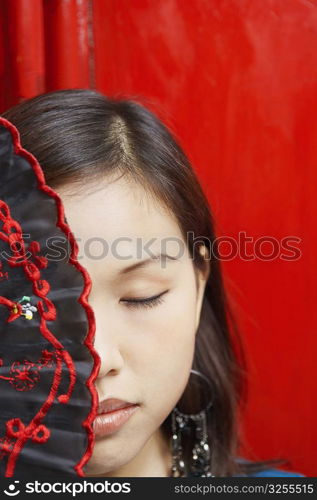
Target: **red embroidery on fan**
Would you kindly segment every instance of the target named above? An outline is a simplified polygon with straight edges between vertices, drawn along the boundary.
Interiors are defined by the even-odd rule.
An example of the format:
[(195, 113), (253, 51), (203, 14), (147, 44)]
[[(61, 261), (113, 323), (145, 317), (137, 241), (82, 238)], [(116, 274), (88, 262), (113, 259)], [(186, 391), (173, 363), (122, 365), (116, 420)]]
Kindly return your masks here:
[[(6, 470), (6, 476), (10, 478), (13, 474), (17, 457), (26, 441), (30, 438), (29, 429), (34, 430), (34, 425), (45, 417), (57, 394), (61, 380), (61, 374), (58, 368), (59, 364), (65, 363), (69, 371), (70, 377), (69, 386), (66, 394), (58, 395), (59, 403), (67, 403), (73, 390), (76, 379), (76, 371), (72, 358), (62, 345), (50, 331), (46, 324), (46, 320), (56, 320), (56, 310), (54, 304), (46, 296), (50, 289), (49, 283), (45, 280), (41, 280), (41, 274), (37, 264), (41, 268), (47, 267), (48, 260), (41, 256), (35, 255), (41, 250), (38, 242), (31, 242), (31, 257), (28, 261), (20, 224), (12, 218), (9, 207), (4, 201), (0, 199), (0, 222), (2, 222), (2, 231), (0, 231), (0, 238), (8, 244), (13, 253), (8, 260), (10, 267), (22, 267), (27, 277), (33, 284), (33, 292), (43, 300), (36, 303), (40, 317), (40, 330), (42, 334), (55, 348), (57, 362), (54, 379), (50, 393), (41, 409), (33, 419), (30, 424), (21, 430), (12, 451), (9, 455)], [(34, 386), (39, 380), (38, 370), (32, 363), (25, 360), (23, 367), (19, 361), (14, 362), (11, 368), (11, 374), (15, 375), (9, 380), (16, 390), (25, 390)], [(22, 305), (13, 301), (5, 297), (0, 296), (0, 303), (9, 308), (10, 312), (7, 322), (12, 322), (22, 315)]]
[[(70, 378), (69, 389), (66, 394), (61, 395), (57, 398), (62, 403), (67, 403), (76, 380), (75, 366), (70, 355), (57, 340), (47, 327), (46, 320), (53, 320), (56, 316), (56, 311), (54, 305), (46, 296), (50, 288), (49, 283), (45, 280), (41, 280), (39, 269), (47, 266), (47, 259), (38, 255), (40, 249), (39, 242), (33, 241), (28, 247), (32, 255), (33, 263), (25, 260), (25, 254), (22, 255), (22, 263), (25, 273), (33, 283), (33, 292), (43, 299), (37, 305), (41, 320), (40, 329), (44, 337), (51, 342), (55, 348), (56, 366), (54, 377), (49, 396), (29, 425), (25, 426), (19, 419), (12, 419), (20, 422), (16, 441), (13, 445), (7, 430), (7, 434), (3, 441), (3, 445), (9, 455), (6, 473), (6, 477), (12, 477), (16, 461), (27, 439), (37, 436), (37, 442), (45, 442), (49, 436), (49, 430), (39, 422), (47, 413), (55, 398), (61, 379), (63, 361), (68, 366)], [(69, 260), (70, 264), (74, 265), (82, 274), (84, 279), (84, 288), (78, 300), (86, 311), (88, 322), (88, 332), (84, 342), (93, 358), (94, 364), (86, 383), (92, 398), (90, 413), (82, 424), (86, 429), (88, 438), (87, 449), (80, 462), (73, 467), (79, 476), (84, 476), (83, 467), (91, 456), (94, 443), (94, 435), (92, 427), (92, 423), (97, 414), (98, 396), (94, 384), (101, 362), (100, 358), (94, 347), (93, 342), (95, 331), (95, 319), (93, 311), (88, 302), (88, 297), (91, 287), (91, 280), (87, 271), (77, 260), (78, 246), (73, 234), (65, 220), (63, 204), (58, 194), (46, 184), (43, 172), (35, 157), (30, 153), (21, 147), (18, 129), (7, 120), (0, 116), (0, 125), (4, 125), (11, 133), (13, 140), (15, 154), (22, 156), (29, 162), (38, 180), (38, 187), (44, 192), (55, 200), (58, 218), (56, 224), (66, 235), (70, 243), (71, 253)], [(10, 247), (14, 251), (14, 255), (10, 261), (10, 265), (18, 266), (21, 248), (16, 248), (17, 242), (22, 243), (22, 250), (24, 247), (20, 225), (10, 217), (10, 211), (8, 206), (3, 204), (0, 211), (4, 219), (5, 229)], [(21, 315), (21, 307), (19, 303), (15, 303), (4, 297), (0, 297), (0, 304), (6, 305), (11, 312), (7, 321), (13, 321)], [(41, 427), (42, 437), (34, 432)], [(18, 313), (12, 313), (13, 306), (18, 308)]]
[(4, 458), (5, 456), (10, 454), (12, 452), (14, 444), (14, 440), (10, 439), (6, 436), (2, 438), (0, 438), (0, 460)]
[[(42, 357), (36, 362), (32, 362), (26, 359), (22, 361), (17, 360), (12, 363), (10, 371), (10, 376), (0, 376), (0, 379), (8, 380), (13, 387), (18, 391), (27, 391), (33, 389), (36, 385), (40, 379), (40, 370), (45, 367), (53, 367), (55, 361), (54, 356), (56, 356), (56, 352), (51, 352), (43, 349), (42, 353)], [(4, 363), (0, 358), (0, 366)]]
[(8, 272), (2, 271), (3, 267), (3, 265), (1, 261), (0, 262), (0, 282), (8, 279)]
[[(45, 425), (36, 423), (34, 418), (29, 425), (24, 425), (20, 418), (15, 418), (10, 420), (6, 424), (6, 440), (7, 440), (4, 444), (4, 450), (2, 451), (7, 451), (9, 457), (8, 461), (13, 454), (15, 448), (18, 447), (21, 449), (26, 440), (30, 439), (36, 443), (44, 443), (49, 439), (50, 435), (50, 431)], [(10, 438), (15, 438), (16, 440), (15, 444), (11, 444)], [(10, 444), (8, 447), (8, 441)]]
[(18, 391), (27, 391), (33, 389), (39, 380), (39, 371), (36, 365), (28, 360), (21, 361), (16, 361), (12, 364), (10, 372), (11, 375), (10, 380), (11, 385)]

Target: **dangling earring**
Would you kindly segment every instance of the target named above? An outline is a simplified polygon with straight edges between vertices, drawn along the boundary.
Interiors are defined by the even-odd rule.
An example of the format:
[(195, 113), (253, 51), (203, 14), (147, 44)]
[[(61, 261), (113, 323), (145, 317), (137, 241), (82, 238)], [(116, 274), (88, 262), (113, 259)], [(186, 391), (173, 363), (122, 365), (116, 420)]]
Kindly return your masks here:
[(180, 412), (176, 405), (172, 412), (172, 435), (171, 439), (172, 459), (172, 477), (186, 477), (188, 473), (182, 454), (182, 434), (190, 432), (190, 419), (195, 423), (195, 441), (192, 451), (192, 455), (189, 467), (190, 469), (190, 475), (194, 476), (209, 477), (215, 477), (211, 472), (210, 467), (211, 455), (208, 441), (207, 420), (207, 413), (212, 405), (212, 390), (211, 385), (207, 377), (197, 370), (191, 370), (192, 374), (198, 376), (202, 380), (208, 385), (206, 393), (209, 394), (210, 399), (206, 407), (198, 413), (192, 414), (187, 414)]

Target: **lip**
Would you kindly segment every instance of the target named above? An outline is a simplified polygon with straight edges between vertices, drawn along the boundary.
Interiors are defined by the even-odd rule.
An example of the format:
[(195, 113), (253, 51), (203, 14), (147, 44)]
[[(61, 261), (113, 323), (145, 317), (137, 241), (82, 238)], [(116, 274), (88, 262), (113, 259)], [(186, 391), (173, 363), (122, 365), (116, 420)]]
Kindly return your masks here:
[(125, 407), (115, 409), (104, 413), (100, 413), (95, 419), (93, 423), (93, 430), (96, 437), (100, 437), (112, 434), (116, 432), (129, 420), (132, 415), (139, 407), (139, 405), (125, 402)]
[(132, 402), (128, 402), (120, 399), (114, 398), (108, 398), (98, 403), (98, 414), (101, 414), (111, 412), (111, 411), (127, 407), (135, 404), (137, 403)]

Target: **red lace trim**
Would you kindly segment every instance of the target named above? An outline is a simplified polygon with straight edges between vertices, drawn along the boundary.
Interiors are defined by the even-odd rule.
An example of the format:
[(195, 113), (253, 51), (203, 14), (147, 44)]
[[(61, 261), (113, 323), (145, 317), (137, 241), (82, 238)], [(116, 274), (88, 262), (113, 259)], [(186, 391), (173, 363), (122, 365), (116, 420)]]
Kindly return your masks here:
[[(8, 458), (5, 477), (12, 477), (17, 459), (24, 445), (28, 439), (38, 443), (44, 443), (49, 439), (50, 430), (40, 422), (47, 414), (56, 397), (61, 380), (63, 361), (69, 370), (70, 381), (67, 392), (58, 396), (58, 401), (63, 404), (67, 403), (72, 393), (76, 380), (75, 366), (69, 353), (56, 338), (48, 328), (46, 322), (56, 319), (56, 310), (53, 303), (46, 297), (50, 289), (49, 283), (41, 278), (40, 268), (46, 268), (48, 263), (45, 257), (37, 255), (40, 251), (40, 244), (36, 241), (32, 241), (27, 248), (33, 257), (26, 259), (26, 255), (21, 226), (16, 220), (12, 219), (8, 205), (0, 199), (0, 219), (3, 223), (3, 232), (0, 232), (0, 238), (7, 242), (14, 254), (8, 261), (11, 267), (22, 266), (25, 274), (32, 283), (34, 293), (41, 298), (37, 305), (40, 318), (40, 328), (42, 335), (55, 347), (54, 351), (42, 351), (42, 357), (36, 364), (27, 360), (14, 362), (10, 371), (10, 377), (0, 377), (4, 379), (8, 379), (16, 390), (31, 390), (37, 382), (39, 377), (39, 370), (50, 363), (55, 365), (55, 369), (52, 386), (49, 395), (39, 411), (27, 426), (18, 418), (11, 419), (6, 424), (6, 436), (0, 439), (0, 459), (7, 454)], [(86, 430), (88, 439), (87, 448), (82, 458), (74, 467), (77, 475), (84, 476), (83, 468), (91, 456), (94, 443), (94, 434), (92, 428), (92, 423), (97, 413), (98, 397), (94, 384), (100, 365), (100, 358), (93, 345), (95, 330), (95, 320), (93, 311), (87, 300), (91, 287), (91, 280), (86, 269), (77, 260), (78, 246), (74, 236), (64, 218), (64, 208), (60, 197), (53, 189), (46, 185), (43, 171), (33, 155), (21, 147), (19, 133), (15, 126), (0, 116), (0, 124), (6, 127), (12, 135), (15, 153), (25, 158), (31, 166), (38, 180), (38, 188), (55, 199), (57, 210), (57, 220), (56, 224), (66, 235), (70, 244), (71, 252), (69, 263), (73, 265), (82, 273), (84, 280), (84, 286), (83, 291), (78, 300), (86, 311), (88, 322), (88, 332), (84, 342), (93, 357), (94, 363), (92, 371), (86, 383), (92, 397), (91, 410), (88, 416), (82, 425)], [(21, 316), (22, 307), (18, 302), (14, 302), (5, 297), (0, 296), (0, 303), (8, 308), (10, 313), (6, 321), (11, 322)], [(3, 272), (0, 262), (0, 281), (8, 278), (8, 273)]]

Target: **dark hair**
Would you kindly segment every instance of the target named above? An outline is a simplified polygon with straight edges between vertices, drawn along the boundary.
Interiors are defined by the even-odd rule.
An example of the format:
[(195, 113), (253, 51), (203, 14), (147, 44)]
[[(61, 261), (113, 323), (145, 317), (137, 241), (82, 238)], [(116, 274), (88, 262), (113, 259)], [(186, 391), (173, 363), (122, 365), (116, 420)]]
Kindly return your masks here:
[[(211, 471), (217, 476), (229, 476), (265, 468), (266, 463), (239, 465), (236, 458), (239, 442), (238, 412), (239, 404), (245, 402), (245, 380), (246, 366), (240, 339), (229, 306), (223, 283), (220, 263), (216, 253), (214, 223), (208, 202), (187, 157), (171, 132), (151, 111), (133, 99), (110, 98), (96, 91), (83, 89), (67, 89), (42, 94), (22, 102), (2, 114), (18, 128), (22, 146), (35, 155), (43, 170), (47, 184), (54, 189), (66, 184), (73, 184), (79, 187), (92, 180), (115, 173), (129, 176), (144, 186), (170, 210), (177, 219), (196, 269), (201, 269), (206, 263), (203, 256), (194, 250), (195, 238), (204, 243), (209, 251), (210, 263), (210, 272), (206, 286), (199, 327), (197, 333), (193, 368), (200, 371), (209, 379), (213, 389), (213, 406), (208, 417), (208, 431), (211, 437), (212, 451)], [(194, 401), (198, 390), (188, 384), (185, 390), (187, 401)], [(193, 437), (189, 435), (184, 450), (187, 464), (189, 460)], [(167, 437), (171, 436), (170, 414), (161, 426)], [(187, 240), (188, 233), (193, 234), (193, 239)]]

